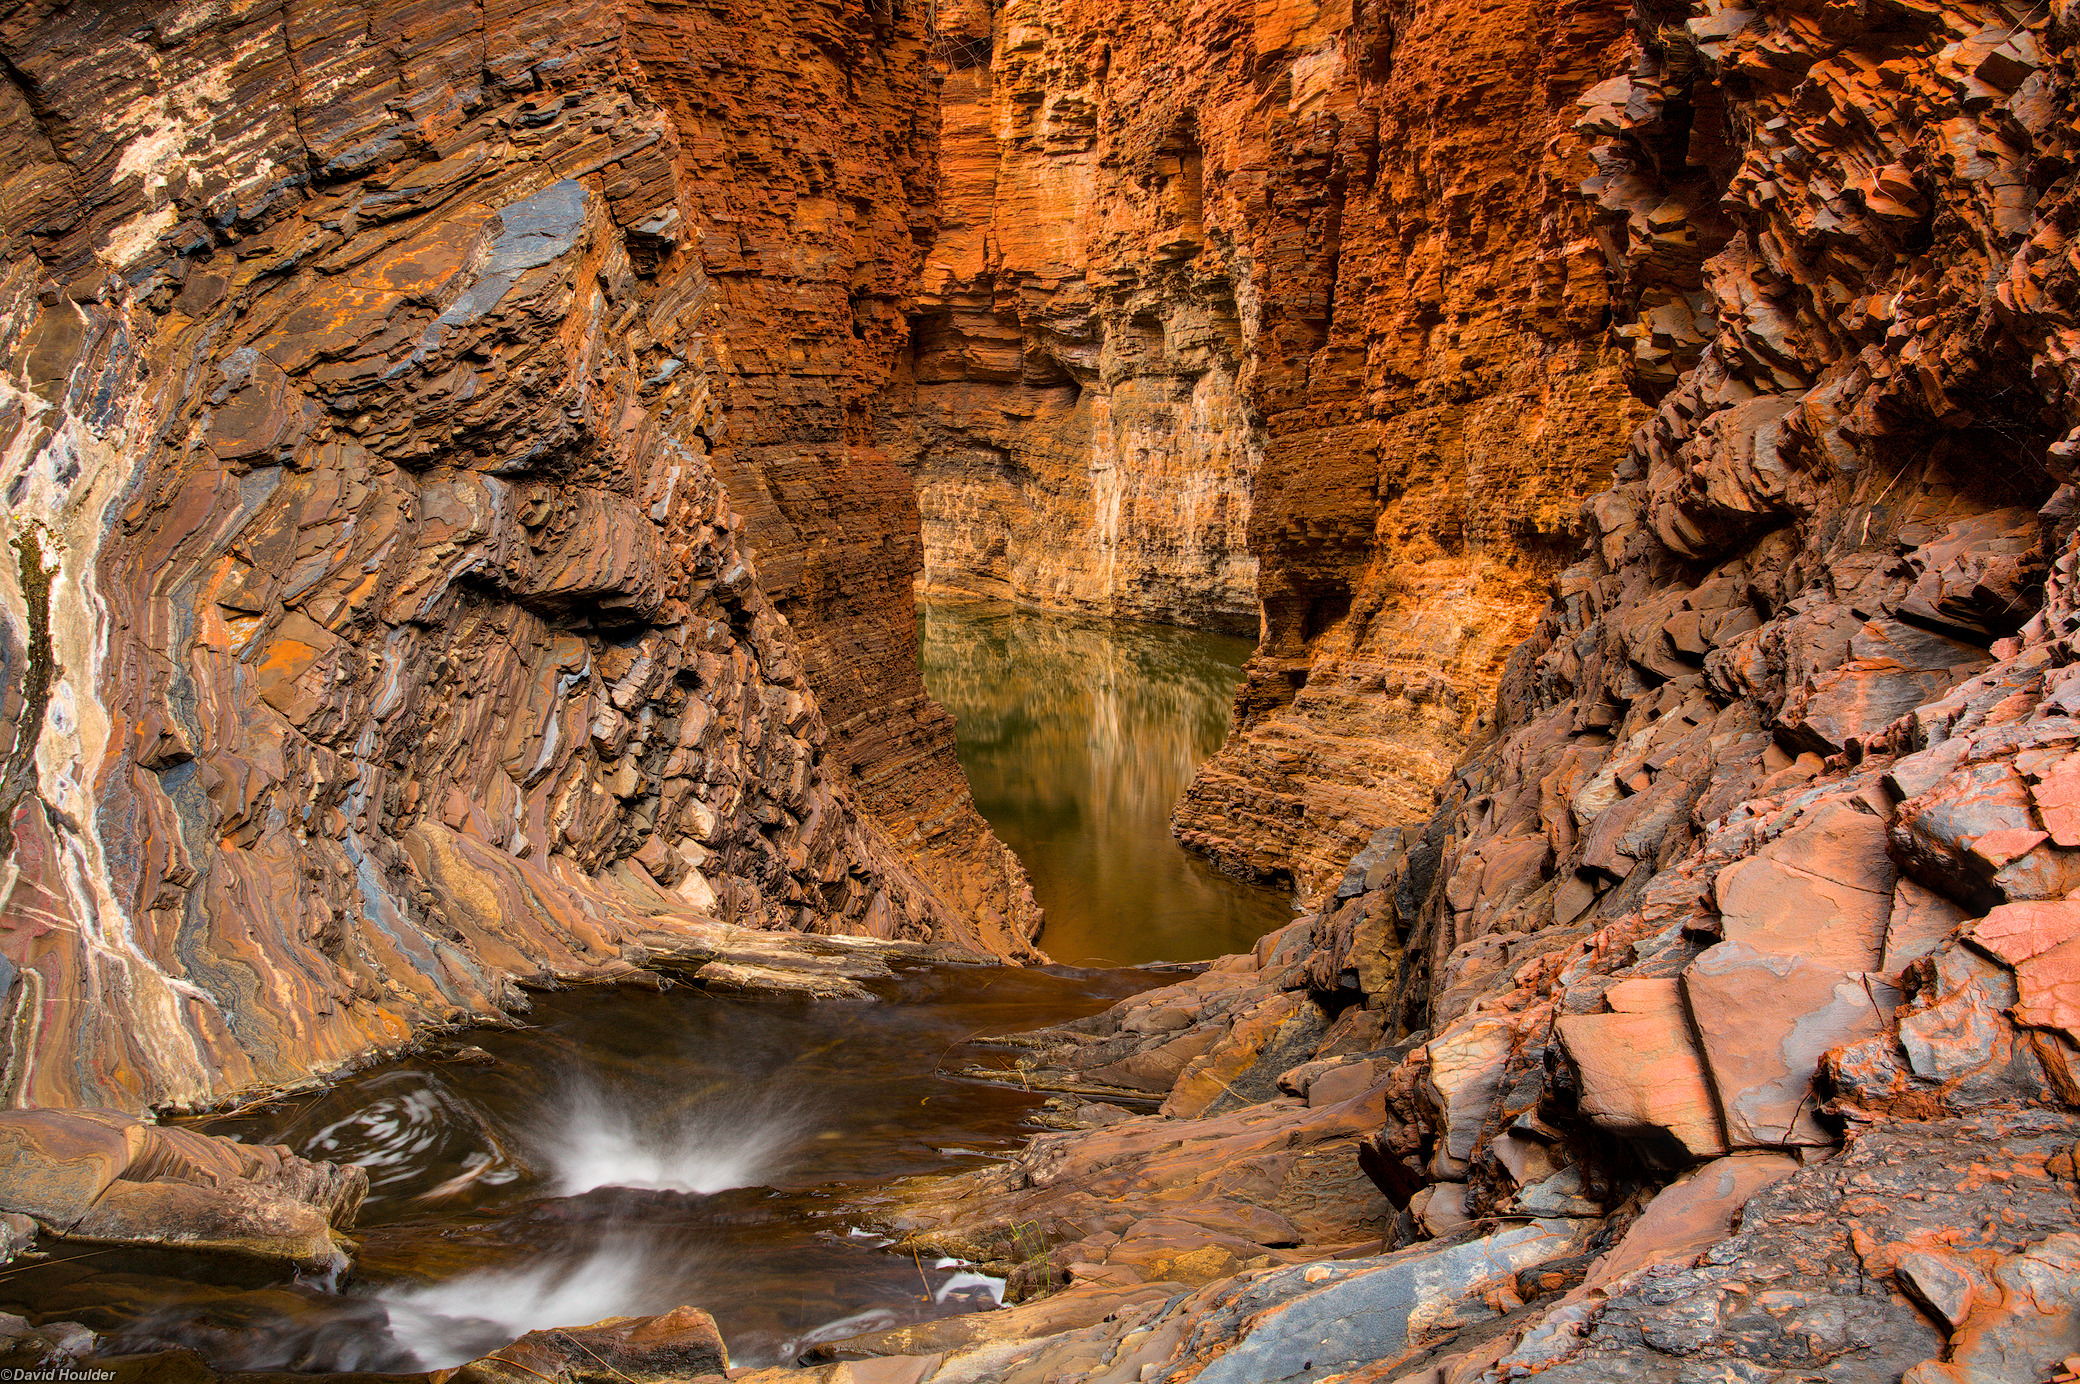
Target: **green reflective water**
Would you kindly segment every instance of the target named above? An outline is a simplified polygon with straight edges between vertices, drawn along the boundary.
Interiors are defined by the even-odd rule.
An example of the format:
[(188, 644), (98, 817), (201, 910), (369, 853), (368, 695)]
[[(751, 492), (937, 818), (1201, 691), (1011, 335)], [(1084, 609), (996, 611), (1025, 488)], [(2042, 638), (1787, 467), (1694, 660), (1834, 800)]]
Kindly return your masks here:
[(1249, 640), (1167, 627), (1037, 614), (1001, 604), (925, 606), (921, 665), (927, 690), (957, 717), (960, 756), (981, 813), (1024, 863), (1048, 919), (1040, 943), (1056, 960), (1074, 966), (1202, 959), (1240, 951), (1293, 916), (1283, 891), (1233, 881), (1175, 843), (1168, 816), (1196, 767), (1221, 745)]

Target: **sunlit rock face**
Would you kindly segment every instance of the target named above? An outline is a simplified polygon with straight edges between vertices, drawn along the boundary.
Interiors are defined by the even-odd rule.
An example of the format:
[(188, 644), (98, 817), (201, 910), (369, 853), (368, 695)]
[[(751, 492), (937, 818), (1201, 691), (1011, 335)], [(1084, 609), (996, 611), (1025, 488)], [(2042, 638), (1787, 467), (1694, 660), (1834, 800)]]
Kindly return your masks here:
[(685, 919), (899, 936), (1018, 956), (1037, 920), (1019, 869), (968, 807), (945, 718), (921, 699), (908, 588), (918, 561), (907, 483), (872, 435), (930, 183), (922, 19), (836, 0), (788, 15), (608, 4), (18, 7), (0, 27), (0, 490), (6, 501), (0, 978), (6, 985), (8, 1103), (181, 1104), (327, 1067), (428, 1023), (494, 1015), (521, 978), (611, 974), (672, 941)]
[(1263, 444), (1240, 385), (1248, 344), (1233, 245), (1208, 242), (1205, 152), (1192, 103), (1167, 92), (1116, 11), (1022, 2), (999, 10), (963, 2), (939, 9), (942, 131), (940, 218), (914, 310), (916, 417), (928, 590), (1255, 633), (1257, 564), (1246, 548), (1250, 489)]
[(1605, 263), (1574, 185), (1594, 173), (1571, 103), (1619, 60), (1623, 15), (1604, 7), (1468, 13), (1450, 5), (1195, 4), (1134, 11), (1055, 0), (1016, 0), (996, 11), (943, 6), (942, 222), (923, 276), (914, 332), (927, 584), (931, 589), (1240, 630), (1265, 636), (1242, 700), (1242, 735), (1203, 774), (1178, 818), (1182, 838), (1238, 872), (1321, 885), (1378, 824), (1417, 812), (1463, 746), (1552, 575), (1579, 540), (1579, 503), (1606, 481), (1640, 412), (1626, 391), (1607, 322)]

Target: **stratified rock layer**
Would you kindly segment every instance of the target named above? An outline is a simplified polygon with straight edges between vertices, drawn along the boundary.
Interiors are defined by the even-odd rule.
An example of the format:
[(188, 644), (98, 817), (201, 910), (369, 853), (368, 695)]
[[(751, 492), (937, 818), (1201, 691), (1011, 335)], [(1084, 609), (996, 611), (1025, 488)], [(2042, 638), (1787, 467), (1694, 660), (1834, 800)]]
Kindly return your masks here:
[[(1633, 387), (1658, 405), (1586, 515), (1591, 541), (1507, 663), (1490, 734), (1443, 776), (1427, 815), (1381, 825), (1322, 891), (1316, 916), (1193, 978), (1051, 1033), (1019, 1037), (1021, 1081), (1069, 1092), (1056, 1118), (1088, 1132), (1043, 1136), (1012, 1169), (942, 1184), (891, 1213), (921, 1243), (1000, 1245), (1022, 1283), (1087, 1288), (1133, 1283), (1132, 1227), (1199, 1203), (1207, 1161), (1261, 1200), (1277, 1195), (1289, 1150), (1227, 1148), (1249, 1118), (1306, 1127), (1375, 1101), (1387, 1112), (1356, 1158), (1396, 1220), (1383, 1248), (1433, 1262), (1529, 1222), (1583, 1221), (1591, 1252), (1455, 1286), (1450, 1307), (1361, 1360), (1309, 1371), (1309, 1318), (1289, 1267), (1250, 1264), (1181, 1302), (998, 1349), (999, 1379), (1332, 1379), (1347, 1384), (1696, 1379), (1945, 1381), (2073, 1378), (2080, 1284), (2074, 1227), (2080, 1067), (2080, 683), (2080, 415), (2074, 412), (2074, 15), (1962, 4), (1837, 8), (1637, 9), (1626, 67), (1582, 92), (1578, 127), (1596, 171), (1586, 180)], [(1102, 1219), (1054, 1171), (1090, 1166), (1124, 1184)], [(1259, 726), (1201, 781), (1209, 819), (1233, 767), (1272, 744)], [(961, 1378), (978, 1354), (918, 1374)]]
[(352, 1226), (369, 1185), (363, 1168), (306, 1160), (279, 1146), (254, 1146), (185, 1129), (150, 1126), (120, 1111), (0, 1111), (0, 1150), (5, 1150), (5, 1172), (0, 1174), (0, 1213), (32, 1221), (32, 1230), (65, 1242), (93, 1242), (117, 1246), (149, 1246), (258, 1262), (275, 1269), (338, 1272), (348, 1265), (347, 1255), (335, 1232)]
[(941, 9), (946, 64), (942, 225), (926, 264), (916, 319), (920, 483), (929, 588), (1257, 632), (1265, 639), (1240, 702), (1241, 737), (1205, 770), (1177, 818), (1181, 837), (1236, 871), (1321, 889), (1377, 826), (1418, 812), (1473, 730), (1506, 658), (1580, 534), (1579, 501), (1605, 483), (1638, 416), (1603, 330), (1609, 306), (1606, 269), (1574, 184), (1593, 173), (1572, 105), (1619, 52), (1624, 16), (1609, 5), (1507, 8), (1201, 4), (1134, 11), (1055, 0), (1019, 0), (999, 10)]
[(7, 499), (0, 777), (7, 1098), (13, 1104), (177, 1105), (300, 1076), (439, 1023), (497, 1016), (521, 978), (609, 975), (699, 919), (915, 939), (1018, 957), (1038, 920), (1019, 870), (967, 805), (946, 724), (918, 688), (908, 584), (917, 559), (906, 487), (869, 437), (931, 182), (922, 24), (840, 0), (790, 11), (566, 4), (17, 8), (0, 26), (0, 361), (0, 483)]

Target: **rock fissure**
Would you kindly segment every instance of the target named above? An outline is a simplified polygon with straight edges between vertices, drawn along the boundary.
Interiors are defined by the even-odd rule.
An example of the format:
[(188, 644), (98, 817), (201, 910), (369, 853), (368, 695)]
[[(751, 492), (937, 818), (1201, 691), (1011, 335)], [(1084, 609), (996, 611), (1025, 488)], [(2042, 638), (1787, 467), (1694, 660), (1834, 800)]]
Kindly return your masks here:
[(12, 740), (0, 780), (0, 862), (13, 855), (15, 840), (12, 822), (25, 797), (33, 796), (35, 758), (47, 712), (53, 673), (50, 631), (50, 573), (45, 569), (38, 529), (33, 525), (13, 539), (21, 592), (25, 602), (26, 643), (9, 662), (21, 668), (21, 691), (12, 727)]

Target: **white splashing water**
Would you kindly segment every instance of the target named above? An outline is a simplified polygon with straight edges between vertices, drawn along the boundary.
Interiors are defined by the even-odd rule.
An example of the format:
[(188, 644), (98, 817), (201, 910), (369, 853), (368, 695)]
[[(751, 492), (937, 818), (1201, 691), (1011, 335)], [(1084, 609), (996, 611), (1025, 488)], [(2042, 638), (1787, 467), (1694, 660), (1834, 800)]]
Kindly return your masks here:
[(392, 1339), (416, 1355), (423, 1369), (436, 1369), (459, 1365), (501, 1347), (529, 1331), (582, 1326), (616, 1315), (647, 1315), (670, 1308), (655, 1301), (658, 1274), (654, 1251), (636, 1242), (603, 1247), (585, 1260), (524, 1269), (473, 1273), (428, 1286), (386, 1289), (375, 1296), (388, 1308)]
[(784, 1165), (788, 1154), (808, 1130), (801, 1111), (773, 1102), (761, 1103), (741, 1098), (707, 1103), (680, 1118), (642, 1117), (625, 1105), (610, 1102), (596, 1087), (575, 1087), (542, 1143), (559, 1196), (577, 1196), (597, 1188), (611, 1187), (707, 1194), (759, 1184)]

